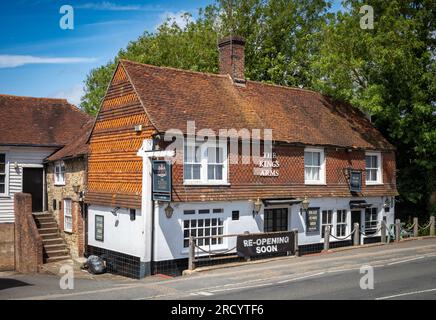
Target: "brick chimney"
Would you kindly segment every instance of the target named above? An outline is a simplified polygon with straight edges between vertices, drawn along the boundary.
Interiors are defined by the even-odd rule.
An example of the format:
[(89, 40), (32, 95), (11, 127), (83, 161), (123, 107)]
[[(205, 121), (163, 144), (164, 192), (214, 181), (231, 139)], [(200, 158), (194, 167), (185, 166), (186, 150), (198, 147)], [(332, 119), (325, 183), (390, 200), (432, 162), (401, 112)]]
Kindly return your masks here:
[(245, 39), (239, 36), (229, 36), (218, 42), (219, 55), (220, 73), (223, 74), (228, 74), (232, 77), (233, 81), (237, 84), (245, 84), (245, 76), (244, 72), (245, 66)]

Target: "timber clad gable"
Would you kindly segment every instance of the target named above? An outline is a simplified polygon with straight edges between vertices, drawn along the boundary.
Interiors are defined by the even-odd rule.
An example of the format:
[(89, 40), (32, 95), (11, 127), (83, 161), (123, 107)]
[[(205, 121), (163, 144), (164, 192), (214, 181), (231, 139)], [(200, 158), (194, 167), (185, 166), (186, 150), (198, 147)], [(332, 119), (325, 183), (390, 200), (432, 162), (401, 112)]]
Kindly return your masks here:
[[(142, 179), (142, 159), (136, 155), (144, 139), (148, 139), (154, 133), (154, 129), (146, 115), (142, 106), (122, 66), (118, 66), (98, 114), (92, 134), (89, 141), (90, 145), (87, 202), (104, 205), (115, 206), (125, 206), (131, 208), (141, 208)], [(134, 127), (141, 124), (143, 128), (141, 132), (135, 132)]]

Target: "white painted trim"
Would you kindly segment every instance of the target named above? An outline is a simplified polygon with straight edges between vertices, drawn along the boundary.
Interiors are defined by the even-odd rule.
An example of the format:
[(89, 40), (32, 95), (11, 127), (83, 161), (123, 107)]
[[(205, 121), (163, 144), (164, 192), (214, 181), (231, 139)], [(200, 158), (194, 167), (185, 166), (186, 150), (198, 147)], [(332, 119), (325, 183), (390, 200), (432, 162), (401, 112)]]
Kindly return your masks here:
[[(381, 152), (365, 152), (365, 181), (366, 185), (383, 185), (383, 161)], [(366, 156), (376, 156), (377, 158), (378, 163), (377, 174), (377, 181), (367, 181), (366, 178)]]
[(5, 151), (0, 151), (0, 153), (1, 153), (5, 155), (5, 191), (4, 193), (0, 193), (0, 198), (8, 198), (10, 197), (9, 190), (9, 186), (10, 182), (9, 180), (10, 174), (9, 170), (10, 170), (9, 160), (9, 156), (6, 149)]
[(304, 176), (305, 180), (305, 185), (326, 185), (326, 161), (325, 152), (324, 148), (317, 148), (309, 147), (311, 148), (306, 148), (304, 149), (304, 153), (309, 152), (319, 152), (320, 154), (320, 179), (318, 180), (306, 180), (305, 173), (305, 164), (303, 163)]

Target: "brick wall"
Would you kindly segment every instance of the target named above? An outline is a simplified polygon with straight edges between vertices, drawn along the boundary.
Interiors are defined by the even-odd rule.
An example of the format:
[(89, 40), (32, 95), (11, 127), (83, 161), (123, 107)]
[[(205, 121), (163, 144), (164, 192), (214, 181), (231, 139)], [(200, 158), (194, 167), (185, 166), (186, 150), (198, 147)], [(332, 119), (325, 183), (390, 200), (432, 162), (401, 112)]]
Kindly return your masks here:
[(43, 264), (43, 250), (42, 239), (37, 229), (37, 227), (32, 214), (32, 202), (30, 194), (16, 193), (14, 196), (15, 230), (15, 271), (22, 273), (35, 273), (39, 271), (39, 267)]
[(13, 270), (15, 265), (14, 258), (14, 223), (1, 223), (0, 226), (0, 271)]
[[(84, 216), (81, 209), (81, 202), (79, 202), (79, 194), (74, 192), (73, 185), (80, 185), (79, 192), (85, 190), (86, 176), (85, 170), (86, 168), (86, 160), (82, 157), (71, 159), (64, 161), (66, 169), (65, 180), (65, 185), (61, 186), (55, 185), (54, 172), (54, 163), (48, 163), (46, 173), (48, 200), (48, 210), (55, 218), (58, 224), (62, 236), (65, 240), (72, 257), (75, 258), (83, 256), (84, 252), (84, 239), (85, 235), (84, 224)], [(73, 225), (72, 232), (64, 232), (64, 199), (72, 199), (72, 213)], [(56, 203), (56, 209), (53, 205), (53, 199)]]
[[(277, 159), (280, 163), (279, 176), (275, 177), (266, 177), (254, 175), (253, 171), (257, 164), (242, 164), (239, 154), (239, 164), (229, 164), (229, 186), (210, 187), (206, 186), (184, 186), (183, 180), (182, 152), (177, 153), (177, 162), (173, 167), (173, 200), (178, 201), (208, 201), (237, 200), (263, 198), (294, 197), (340, 197), (363, 196), (392, 196), (397, 195), (395, 175), (395, 156), (393, 152), (382, 152), (383, 170), (383, 185), (365, 186), (365, 152), (361, 150), (354, 150), (350, 152), (332, 147), (324, 148), (326, 160), (326, 185), (305, 185), (304, 178), (304, 147), (294, 146), (277, 146), (272, 149), (277, 155)], [(349, 190), (347, 168), (363, 170), (362, 181), (362, 192), (358, 194), (351, 194)]]

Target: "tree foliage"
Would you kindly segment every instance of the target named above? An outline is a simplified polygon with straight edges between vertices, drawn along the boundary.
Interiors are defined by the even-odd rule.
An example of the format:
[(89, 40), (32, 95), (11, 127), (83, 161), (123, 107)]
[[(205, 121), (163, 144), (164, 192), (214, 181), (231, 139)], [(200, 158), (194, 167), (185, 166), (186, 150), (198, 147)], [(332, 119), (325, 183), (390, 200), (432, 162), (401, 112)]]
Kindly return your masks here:
[[(115, 58), (106, 65), (92, 70), (85, 81), (85, 93), (80, 106), (91, 114), (96, 114), (117, 62), (121, 58), (161, 66), (166, 66), (208, 72), (218, 72), (218, 58), (217, 41), (228, 34), (237, 34), (246, 38), (246, 78), (283, 85), (310, 88), (351, 103), (372, 115), (375, 124), (397, 149), (398, 187), (401, 195), (402, 207), (422, 212), (430, 196), (435, 193), (436, 123), (435, 80), (435, 2), (431, 0), (345, 0), (342, 5), (347, 9), (336, 13), (329, 12), (330, 0), (219, 0), (214, 4), (200, 10), (195, 21), (189, 14), (184, 15), (185, 24), (182, 28), (172, 20), (167, 20), (153, 33), (146, 32), (138, 39), (129, 43)], [(364, 4), (374, 7), (374, 29), (360, 29), (360, 9)]]

